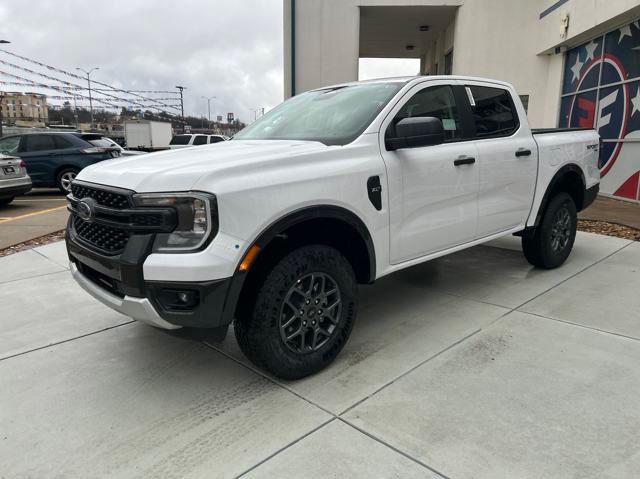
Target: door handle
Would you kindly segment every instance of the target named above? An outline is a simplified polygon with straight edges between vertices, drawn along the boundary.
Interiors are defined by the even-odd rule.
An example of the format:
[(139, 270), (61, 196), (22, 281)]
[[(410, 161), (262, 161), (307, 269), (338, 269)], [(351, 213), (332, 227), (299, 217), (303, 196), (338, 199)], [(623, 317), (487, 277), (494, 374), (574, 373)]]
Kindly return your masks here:
[(475, 159), (474, 157), (462, 156), (454, 160), (454, 166), (459, 166), (463, 165), (474, 164), (476, 160)]
[(530, 156), (531, 155), (531, 151), (530, 149), (520, 148), (515, 152), (515, 156), (518, 157)]

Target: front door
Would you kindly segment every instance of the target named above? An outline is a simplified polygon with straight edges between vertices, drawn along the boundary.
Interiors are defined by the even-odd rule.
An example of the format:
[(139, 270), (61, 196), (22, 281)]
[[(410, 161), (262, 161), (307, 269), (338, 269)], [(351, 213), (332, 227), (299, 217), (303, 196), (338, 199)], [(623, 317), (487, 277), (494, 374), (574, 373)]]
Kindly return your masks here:
[[(467, 141), (463, 130), (461, 117), (451, 81), (428, 81), (414, 87), (394, 109), (382, 124), (381, 137), (381, 148), (388, 174), (390, 205), (390, 256), (392, 265), (450, 248), (475, 239), (478, 216), (477, 198), (478, 188), (478, 167), (474, 162), (477, 154), (474, 142)], [(396, 123), (407, 117), (437, 117), (442, 121), (445, 131), (445, 143), (437, 145), (387, 151), (384, 145), (384, 135), (393, 133)]]

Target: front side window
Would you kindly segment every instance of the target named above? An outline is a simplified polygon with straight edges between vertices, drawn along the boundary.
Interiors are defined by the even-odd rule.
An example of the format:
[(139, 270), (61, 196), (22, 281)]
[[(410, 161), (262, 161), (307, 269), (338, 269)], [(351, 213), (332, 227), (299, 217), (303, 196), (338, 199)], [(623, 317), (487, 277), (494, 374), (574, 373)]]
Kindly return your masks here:
[(317, 141), (327, 145), (344, 145), (353, 141), (362, 134), (383, 108), (405, 84), (401, 82), (371, 82), (342, 86), (303, 93), (286, 101), (257, 120), (234, 136), (234, 140), (296, 140)]
[(508, 91), (500, 88), (487, 87), (481, 86), (467, 86), (476, 105), (471, 105), (472, 112), (475, 124), (476, 136), (478, 138), (508, 136), (515, 132), (519, 126), (517, 113)]
[(203, 135), (196, 135), (193, 142), (193, 145), (200, 145), (207, 144), (207, 136)]
[(445, 141), (455, 141), (462, 138), (462, 132), (460, 116), (454, 98), (452, 87), (448, 85), (435, 86), (428, 87), (420, 91), (410, 98), (396, 115), (393, 120), (388, 130), (388, 134), (394, 136), (396, 124), (403, 119), (417, 117), (436, 117), (442, 121), (445, 134)]
[(14, 154), (18, 151), (18, 148), (20, 143), (20, 139), (19, 135), (14, 137), (8, 137), (0, 140), (0, 153), (9, 155)]
[(211, 136), (210, 139), (210, 143), (215, 143), (219, 142), (224, 141), (224, 139), (218, 136)]
[(32, 152), (52, 150), (56, 148), (52, 135), (39, 135), (29, 135), (25, 136), (25, 145), (24, 152)]

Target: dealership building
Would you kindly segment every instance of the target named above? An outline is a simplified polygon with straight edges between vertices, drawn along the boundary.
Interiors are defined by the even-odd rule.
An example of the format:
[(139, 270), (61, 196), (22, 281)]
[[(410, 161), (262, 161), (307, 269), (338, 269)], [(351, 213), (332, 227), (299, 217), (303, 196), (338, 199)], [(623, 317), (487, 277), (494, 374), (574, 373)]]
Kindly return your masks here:
[(284, 0), (284, 58), (285, 98), (324, 85), (358, 80), (359, 58), (419, 58), (421, 75), (455, 74), (495, 78), (513, 83), (525, 104), (532, 127), (596, 127), (603, 140), (600, 168), (602, 177), (601, 192), (628, 200), (640, 201), (640, 0)]

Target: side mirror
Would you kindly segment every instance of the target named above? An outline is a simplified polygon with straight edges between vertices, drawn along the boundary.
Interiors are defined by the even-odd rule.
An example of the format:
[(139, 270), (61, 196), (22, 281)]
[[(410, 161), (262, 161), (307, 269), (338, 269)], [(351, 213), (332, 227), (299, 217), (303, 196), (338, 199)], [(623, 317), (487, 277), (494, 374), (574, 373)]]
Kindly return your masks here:
[(390, 129), (384, 142), (388, 151), (392, 151), (403, 148), (410, 148), (434, 145), (440, 144), (444, 142), (444, 130), (442, 122), (439, 118), (433, 117), (415, 117), (403, 119), (396, 124), (395, 129), (395, 135), (389, 135)]

